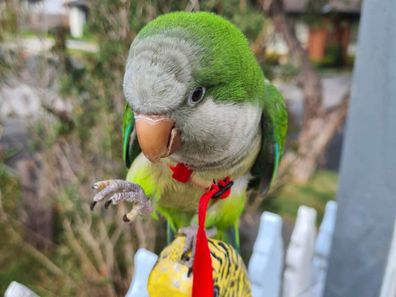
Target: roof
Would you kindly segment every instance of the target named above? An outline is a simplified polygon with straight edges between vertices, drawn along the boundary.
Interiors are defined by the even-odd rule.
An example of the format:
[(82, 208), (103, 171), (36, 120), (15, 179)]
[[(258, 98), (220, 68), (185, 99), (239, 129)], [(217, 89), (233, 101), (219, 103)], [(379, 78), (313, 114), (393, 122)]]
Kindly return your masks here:
[[(337, 12), (351, 14), (360, 14), (361, 4), (362, 0), (328, 0), (328, 3), (324, 5), (322, 9), (322, 13)], [(306, 11), (306, 5), (309, 0), (283, 0), (285, 11), (288, 13), (302, 13)]]
[(88, 5), (86, 0), (70, 0), (68, 1), (67, 1), (65, 5), (71, 7), (73, 6), (82, 7), (86, 8)]

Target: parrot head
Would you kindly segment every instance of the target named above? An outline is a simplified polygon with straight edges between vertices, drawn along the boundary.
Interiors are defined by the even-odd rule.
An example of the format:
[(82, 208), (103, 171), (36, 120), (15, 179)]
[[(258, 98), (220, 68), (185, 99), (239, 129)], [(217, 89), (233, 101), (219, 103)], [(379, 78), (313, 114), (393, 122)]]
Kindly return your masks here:
[(186, 12), (177, 12), (161, 16), (147, 24), (135, 38), (130, 48), (125, 71), (123, 86), (127, 104), (124, 120), (124, 157), (129, 164), (131, 151), (130, 140), (132, 134), (137, 137), (140, 148), (146, 157), (153, 162), (169, 156), (177, 162), (187, 163), (191, 168), (218, 168), (235, 159), (248, 150), (254, 140), (260, 141), (259, 128), (262, 113), (263, 97), (265, 90), (264, 76), (249, 47), (248, 41), (237, 27), (221, 17), (211, 13), (201, 12), (192, 13)]

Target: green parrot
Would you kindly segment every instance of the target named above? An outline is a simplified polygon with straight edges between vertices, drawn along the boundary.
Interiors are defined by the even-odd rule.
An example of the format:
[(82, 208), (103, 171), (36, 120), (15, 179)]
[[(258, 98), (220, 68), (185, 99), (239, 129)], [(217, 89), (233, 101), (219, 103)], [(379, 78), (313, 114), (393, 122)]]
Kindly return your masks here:
[[(98, 192), (94, 198), (93, 206), (101, 200), (107, 200), (105, 207), (125, 200), (134, 203), (133, 210), (123, 217), (127, 221), (134, 219), (136, 215), (150, 212), (164, 216), (172, 233), (196, 223), (198, 202), (201, 196), (213, 181), (230, 177), (233, 182), (229, 198), (210, 202), (207, 212), (205, 228), (216, 227), (218, 238), (239, 246), (238, 223), (246, 201), (248, 188), (252, 187), (267, 190), (276, 174), (284, 146), (287, 124), (287, 114), (283, 98), (276, 88), (266, 79), (250, 48), (247, 40), (238, 28), (223, 18), (212, 13), (202, 12), (175, 12), (160, 16), (146, 25), (138, 34), (131, 45), (126, 65), (123, 86), (126, 102), (123, 127), (123, 157), (129, 169), (126, 180), (112, 180), (95, 183), (94, 187)], [(184, 164), (191, 172), (191, 179), (187, 182), (181, 182), (172, 178), (172, 169), (178, 164)]]

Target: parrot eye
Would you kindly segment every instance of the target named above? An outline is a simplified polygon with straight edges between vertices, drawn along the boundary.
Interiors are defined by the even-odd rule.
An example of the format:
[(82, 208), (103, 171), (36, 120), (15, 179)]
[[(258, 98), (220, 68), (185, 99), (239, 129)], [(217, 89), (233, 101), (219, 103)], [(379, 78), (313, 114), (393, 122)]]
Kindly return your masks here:
[(203, 99), (205, 92), (205, 88), (203, 87), (196, 87), (190, 94), (188, 100), (188, 101), (190, 105), (194, 105)]

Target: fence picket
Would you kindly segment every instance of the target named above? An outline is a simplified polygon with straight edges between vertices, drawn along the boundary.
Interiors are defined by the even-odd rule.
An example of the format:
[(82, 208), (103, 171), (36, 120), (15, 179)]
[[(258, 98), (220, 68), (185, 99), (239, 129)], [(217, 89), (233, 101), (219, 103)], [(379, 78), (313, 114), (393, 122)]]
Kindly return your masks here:
[(259, 230), (253, 249), (253, 252), (249, 262), (248, 271), (252, 289), (252, 297), (280, 297), (281, 274), (283, 269), (283, 257), (284, 253), (283, 249), (282, 230), (282, 220), (279, 215), (268, 212), (264, 212), (261, 216)]
[(283, 280), (283, 297), (311, 297), (311, 290), (310, 290), (312, 271), (312, 263), (316, 231), (315, 223), (316, 219), (316, 211), (312, 208), (304, 206), (301, 206), (298, 211), (297, 219), (286, 255), (286, 267)]
[(157, 260), (158, 256), (155, 254), (145, 249), (141, 248), (136, 252), (134, 259), (135, 270), (133, 278), (129, 289), (125, 297), (149, 297), (147, 290), (147, 284), (150, 273)]
[(312, 294), (311, 296), (316, 297), (323, 297), (325, 283), (327, 272), (328, 263), (332, 240), (335, 227), (336, 214), (337, 210), (337, 203), (334, 201), (329, 201), (326, 205), (324, 216), (322, 221), (316, 241), (315, 248), (315, 252), (314, 256), (313, 261), (311, 288)]
[[(266, 211), (261, 215), (258, 233), (248, 267), (248, 272), (251, 283), (253, 297), (280, 297), (281, 287), (283, 297), (322, 297), (326, 278), (328, 262), (335, 225), (337, 206), (336, 201), (329, 201), (326, 206), (324, 217), (316, 238), (316, 211), (309, 207), (303, 206), (299, 208), (296, 222), (286, 254), (285, 270), (282, 278), (284, 250), (282, 235), (282, 220), (280, 216)], [(144, 249), (139, 249), (135, 256), (135, 273), (126, 297), (148, 297), (147, 288), (147, 281), (152, 268), (157, 260), (158, 256)], [(383, 287), (384, 294), (380, 297), (395, 297), (394, 292), (396, 269), (396, 229), (394, 239), (389, 258), (389, 265)]]

